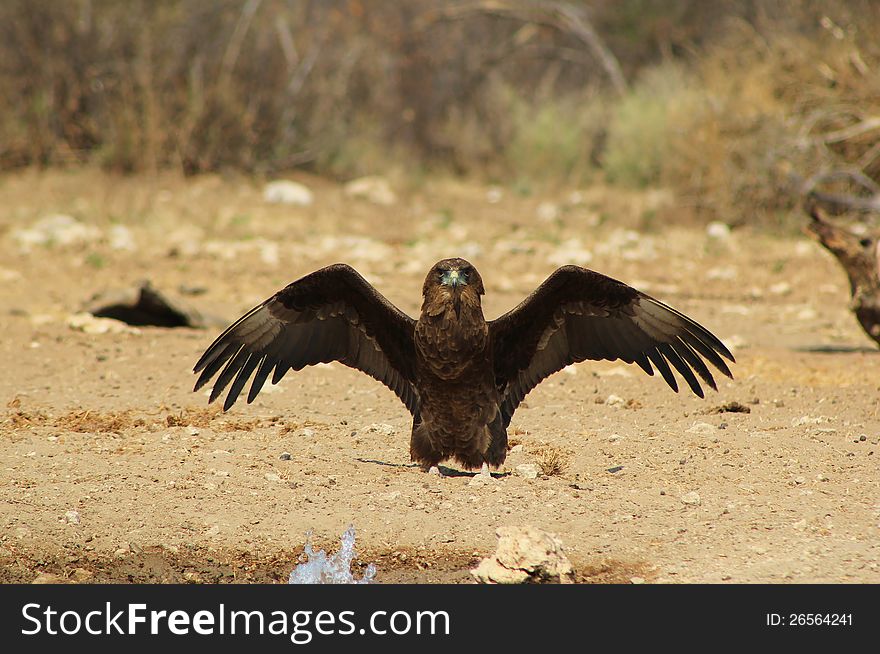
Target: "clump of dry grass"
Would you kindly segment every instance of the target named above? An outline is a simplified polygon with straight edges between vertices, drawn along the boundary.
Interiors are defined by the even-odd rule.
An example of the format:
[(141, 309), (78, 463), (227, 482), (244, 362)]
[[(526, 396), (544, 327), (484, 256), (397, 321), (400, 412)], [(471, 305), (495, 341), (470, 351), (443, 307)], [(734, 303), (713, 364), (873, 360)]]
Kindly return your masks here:
[(541, 470), (543, 474), (548, 476), (561, 475), (568, 467), (572, 455), (571, 451), (563, 447), (547, 444), (539, 444), (529, 448), (530, 453)]

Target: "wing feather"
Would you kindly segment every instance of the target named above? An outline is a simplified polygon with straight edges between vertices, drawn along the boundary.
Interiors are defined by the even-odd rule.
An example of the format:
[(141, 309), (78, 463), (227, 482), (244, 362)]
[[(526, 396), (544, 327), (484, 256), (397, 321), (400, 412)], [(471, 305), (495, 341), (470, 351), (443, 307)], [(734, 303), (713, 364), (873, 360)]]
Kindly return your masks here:
[(335, 361), (362, 371), (381, 382), (394, 392), (414, 415), (418, 409), (418, 394), (413, 386), (415, 357), (413, 340), (414, 320), (394, 306), (352, 268), (344, 264), (336, 264), (316, 271), (290, 284), (234, 322), (208, 348), (193, 368), (199, 374), (194, 390), (198, 390), (220, 371), (209, 398), (212, 403), (231, 384), (223, 406), (225, 411), (233, 405), (252, 375), (253, 379), (247, 398), (249, 403), (254, 400), (271, 374), (274, 385), (291, 369), (299, 370), (306, 366)]

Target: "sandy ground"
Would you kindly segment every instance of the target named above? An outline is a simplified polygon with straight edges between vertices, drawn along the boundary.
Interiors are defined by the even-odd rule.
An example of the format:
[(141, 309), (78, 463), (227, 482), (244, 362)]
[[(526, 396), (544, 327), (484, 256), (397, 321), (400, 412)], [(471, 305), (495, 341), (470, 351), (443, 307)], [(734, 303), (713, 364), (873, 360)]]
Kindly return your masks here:
[[(376, 562), (379, 582), (469, 582), (469, 569), (495, 549), (497, 526), (530, 524), (559, 535), (583, 582), (880, 582), (880, 356), (847, 309), (848, 285), (832, 258), (805, 237), (774, 237), (737, 229), (727, 238), (711, 238), (703, 227), (660, 227), (654, 217), (672, 201), (662, 192), (623, 196), (599, 188), (536, 197), (441, 181), (401, 189), (393, 207), (346, 196), (337, 184), (309, 178), (316, 202), (307, 207), (266, 204), (257, 182), (239, 179), (115, 178), (88, 172), (21, 173), (0, 178), (0, 358), (0, 582), (30, 582), (42, 574), (82, 582), (261, 582), (286, 580), (308, 536), (321, 548), (335, 549), (346, 526), (355, 525), (359, 562)], [(408, 461), (409, 415), (392, 393), (366, 376), (337, 364), (292, 373), (249, 406), (241, 403), (224, 415), (193, 389), (192, 365), (220, 330), (145, 328), (92, 334), (70, 327), (70, 317), (95, 293), (146, 280), (204, 312), (228, 322), (288, 282), (334, 260), (352, 263), (398, 307), (416, 316), (424, 272), (440, 257), (463, 255), (480, 269), (487, 288), (485, 314), (492, 319), (516, 304), (559, 264), (581, 263), (632, 284), (685, 312), (718, 334), (736, 353), (735, 377), (701, 400), (618, 362), (584, 363), (556, 374), (530, 394), (511, 422), (512, 453), (492, 484), (472, 484), (472, 474), (426, 475)], [(29, 244), (20, 231), (55, 213), (69, 214), (88, 227), (73, 243)], [(538, 463), (548, 473), (529, 480), (515, 471), (523, 463)], [(718, 412), (734, 401), (750, 412)]]

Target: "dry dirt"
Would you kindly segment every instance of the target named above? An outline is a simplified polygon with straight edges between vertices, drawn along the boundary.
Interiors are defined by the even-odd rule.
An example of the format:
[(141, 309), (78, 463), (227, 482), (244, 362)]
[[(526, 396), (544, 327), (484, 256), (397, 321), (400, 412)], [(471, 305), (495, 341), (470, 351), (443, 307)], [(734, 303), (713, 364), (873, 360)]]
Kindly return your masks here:
[[(711, 238), (703, 227), (657, 226), (656, 216), (671, 200), (662, 192), (621, 196), (602, 188), (537, 196), (441, 181), (400, 188), (398, 204), (386, 207), (347, 197), (338, 184), (304, 178), (316, 193), (310, 207), (266, 205), (258, 182), (236, 178), (112, 177), (83, 171), (16, 174), (0, 178), (0, 358), (0, 582), (30, 582), (43, 573), (76, 582), (284, 582), (311, 532), (316, 546), (336, 550), (340, 533), (354, 524), (360, 561), (377, 563), (379, 582), (469, 582), (469, 568), (495, 549), (497, 526), (530, 524), (559, 535), (583, 582), (880, 582), (880, 355), (848, 311), (848, 282), (831, 257), (805, 237), (775, 237), (742, 229), (725, 238)], [(516, 304), (559, 264), (578, 261), (637, 286), (690, 315), (724, 339), (736, 353), (735, 377), (701, 400), (618, 362), (585, 363), (556, 374), (530, 394), (510, 425), (514, 449), (493, 483), (477, 485), (450, 466), (444, 479), (422, 473), (408, 461), (408, 414), (392, 393), (366, 376), (336, 364), (290, 374), (255, 400), (222, 414), (192, 389), (191, 367), (222, 326), (201, 330), (151, 328), (94, 334), (71, 328), (69, 318), (96, 292), (129, 286), (142, 279), (228, 322), (285, 284), (324, 264), (342, 260), (353, 264), (393, 302), (415, 317), (424, 273), (439, 258), (457, 255), (471, 259), (485, 278), (487, 317), (494, 318)], [(25, 246), (17, 232), (52, 213), (65, 213), (100, 230), (79, 243)], [(522, 463), (544, 464), (548, 473), (530, 480), (515, 472)], [(750, 412), (721, 411), (736, 402)]]

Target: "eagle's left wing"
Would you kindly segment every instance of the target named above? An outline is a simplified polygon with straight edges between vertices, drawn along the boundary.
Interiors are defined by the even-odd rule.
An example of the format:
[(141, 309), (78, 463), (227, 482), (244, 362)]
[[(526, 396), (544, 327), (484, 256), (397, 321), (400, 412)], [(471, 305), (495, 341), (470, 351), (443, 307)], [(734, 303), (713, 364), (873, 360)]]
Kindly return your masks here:
[(414, 415), (418, 409), (418, 395), (413, 384), (415, 355), (413, 337), (414, 321), (391, 303), (349, 265), (335, 264), (316, 271), (289, 285), (244, 315), (223, 332), (205, 352), (194, 367), (194, 373), (201, 373), (193, 390), (201, 388), (219, 371), (209, 399), (212, 403), (232, 383), (224, 404), (224, 411), (233, 405), (250, 377), (255, 376), (246, 400), (252, 402), (271, 372), (273, 383), (277, 383), (289, 369), (299, 370), (306, 366), (324, 362), (337, 361), (361, 371), (380, 381), (393, 391)]
[(575, 266), (565, 266), (558, 269), (516, 308), (489, 323), (493, 349), (496, 383), (502, 394), (502, 411), (506, 425), (524, 396), (546, 377), (572, 363), (592, 359), (620, 360), (637, 364), (650, 375), (654, 374), (652, 363), (675, 392), (678, 386), (669, 364), (679, 372), (696, 395), (703, 398), (703, 391), (694, 373), (713, 389), (717, 388), (703, 357), (728, 377), (732, 376), (722, 357), (734, 362), (734, 357), (719, 339), (694, 321), (676, 310), (623, 283), (593, 271)]

